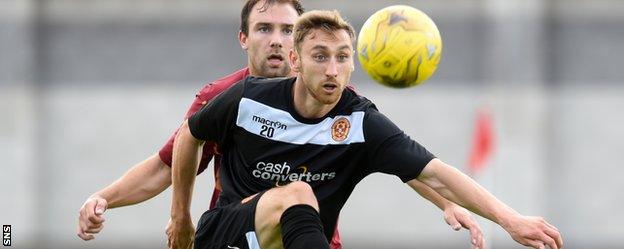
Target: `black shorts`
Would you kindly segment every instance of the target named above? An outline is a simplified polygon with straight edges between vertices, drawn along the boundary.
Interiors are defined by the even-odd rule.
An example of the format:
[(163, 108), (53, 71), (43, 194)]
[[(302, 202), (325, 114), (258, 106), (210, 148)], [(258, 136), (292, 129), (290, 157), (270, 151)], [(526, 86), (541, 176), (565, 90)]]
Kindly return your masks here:
[(258, 194), (246, 203), (242, 204), (238, 201), (227, 205), (209, 210), (204, 213), (199, 220), (195, 237), (194, 248), (199, 249), (260, 249), (258, 241), (255, 232), (255, 213), (258, 201), (264, 192)]

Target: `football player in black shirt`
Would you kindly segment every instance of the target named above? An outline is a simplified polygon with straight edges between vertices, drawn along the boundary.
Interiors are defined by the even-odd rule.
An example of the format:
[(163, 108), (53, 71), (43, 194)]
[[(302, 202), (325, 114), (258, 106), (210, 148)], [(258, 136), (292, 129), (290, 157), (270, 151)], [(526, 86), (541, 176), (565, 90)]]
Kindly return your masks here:
[[(270, 79), (249, 77), (237, 83), (184, 122), (176, 139), (173, 160), (173, 195), (170, 226), (168, 231), (170, 248), (188, 248), (192, 243), (197, 248), (329, 248), (328, 241), (341, 209), (356, 185), (369, 174), (379, 172), (396, 175), (404, 182), (421, 181), (443, 196), (499, 224), (519, 243), (536, 248), (561, 248), (563, 243), (559, 231), (542, 218), (521, 215), (500, 201), (460, 171), (444, 163), (408, 136), (375, 108), (372, 102), (345, 87), (354, 68), (354, 30), (336, 11), (312, 11), (301, 16), (295, 25), (294, 49), (289, 56), (291, 67), (298, 77)], [(189, 210), (194, 180), (203, 141), (212, 141), (218, 144), (223, 154), (221, 176), (223, 190), (216, 208), (203, 214), (195, 235)]]

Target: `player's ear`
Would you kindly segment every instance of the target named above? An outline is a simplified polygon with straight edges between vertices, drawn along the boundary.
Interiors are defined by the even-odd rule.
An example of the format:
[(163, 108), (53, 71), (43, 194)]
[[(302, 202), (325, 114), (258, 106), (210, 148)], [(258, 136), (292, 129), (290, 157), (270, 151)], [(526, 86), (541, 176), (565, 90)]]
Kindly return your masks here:
[(289, 61), (292, 71), (298, 73), (300, 70), (299, 56), (298, 55), (294, 48), (289, 51)]
[(246, 45), (247, 39), (247, 35), (243, 33), (243, 32), (239, 30), (238, 35), (239, 42), (241, 47), (243, 50), (247, 50), (247, 43)]

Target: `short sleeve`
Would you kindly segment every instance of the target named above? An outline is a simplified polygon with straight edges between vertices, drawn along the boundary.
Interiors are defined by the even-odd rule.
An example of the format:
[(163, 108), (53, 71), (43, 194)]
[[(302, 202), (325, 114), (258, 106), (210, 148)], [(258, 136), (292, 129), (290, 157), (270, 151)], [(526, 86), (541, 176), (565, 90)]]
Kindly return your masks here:
[(395, 175), (405, 182), (416, 178), (424, 168), (435, 156), (424, 147), (412, 139), (407, 135), (385, 116), (376, 110), (372, 110), (367, 113), (364, 122), (364, 133), (369, 157), (370, 155), (369, 168), (370, 173), (378, 172)]
[(238, 106), (242, 96), (245, 80), (242, 80), (216, 97), (188, 119), (188, 123), (191, 133), (196, 139), (207, 141), (213, 141), (220, 145), (225, 143), (228, 133), (235, 123), (238, 110)]

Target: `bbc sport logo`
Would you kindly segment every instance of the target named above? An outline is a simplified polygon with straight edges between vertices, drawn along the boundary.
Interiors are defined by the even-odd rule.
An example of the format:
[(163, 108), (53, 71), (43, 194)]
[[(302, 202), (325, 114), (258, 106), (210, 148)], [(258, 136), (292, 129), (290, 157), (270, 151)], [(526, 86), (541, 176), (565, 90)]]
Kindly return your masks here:
[(3, 246), (11, 246), (11, 225), (3, 225), (3, 230), (2, 228), (3, 235), (2, 239), (3, 243)]

